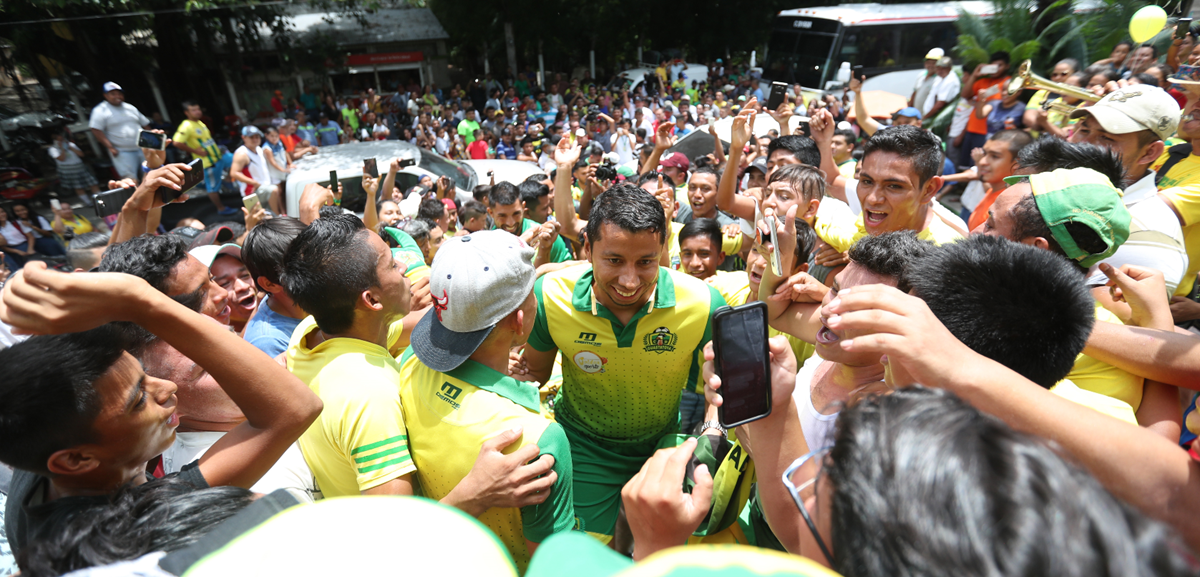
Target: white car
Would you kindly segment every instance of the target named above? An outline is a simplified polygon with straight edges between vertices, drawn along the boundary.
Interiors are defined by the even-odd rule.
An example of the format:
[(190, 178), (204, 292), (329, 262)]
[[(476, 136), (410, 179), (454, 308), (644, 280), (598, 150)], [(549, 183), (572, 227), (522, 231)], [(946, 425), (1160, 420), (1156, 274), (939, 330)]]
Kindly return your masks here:
[(297, 161), (286, 182), (286, 213), (294, 216), (299, 214), (299, 200), (305, 186), (314, 182), (328, 186), (331, 171), (336, 171), (336, 175), (343, 188), (343, 207), (361, 213), (364, 207), (365, 195), (361, 187), (364, 159), (374, 158), (381, 177), (385, 176), (392, 159), (415, 160), (415, 164), (404, 167), (397, 173), (396, 186), (404, 191), (418, 184), (423, 175), (435, 180), (442, 176), (451, 177), (456, 188), (456, 197), (460, 204), (473, 200), (472, 192), (476, 185), (490, 183), (489, 173), (494, 173), (496, 182), (509, 182), (518, 185), (530, 175), (544, 173), (539, 167), (531, 163), (503, 159), (453, 161), (404, 141), (396, 140), (383, 140), (321, 147), (316, 155), (307, 156)]
[[(647, 74), (651, 74), (655, 73), (655, 67), (640, 67), (623, 71), (618, 75), (630, 82), (628, 89), (631, 91), (635, 90), (644, 80)], [(708, 67), (702, 64), (690, 63), (685, 63), (685, 68), (682, 73), (689, 87), (691, 82), (695, 81), (699, 82), (707, 80), (709, 71)], [(666, 87), (670, 89), (669, 82)]]

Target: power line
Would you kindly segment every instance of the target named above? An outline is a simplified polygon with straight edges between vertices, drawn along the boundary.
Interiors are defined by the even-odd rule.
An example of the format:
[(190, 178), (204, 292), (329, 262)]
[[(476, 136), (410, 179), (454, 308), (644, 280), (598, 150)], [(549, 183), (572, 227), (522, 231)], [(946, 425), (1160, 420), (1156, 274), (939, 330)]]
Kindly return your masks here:
[(150, 11), (140, 11), (111, 14), (53, 18), (7, 22), (0, 22), (0, 26), (7, 26), (33, 24), (82, 21), (143, 16), (149, 16), (159, 14), (164, 14), (220, 10), (230, 10), (238, 8), (292, 4), (293, 2), (287, 0), (264, 1), (239, 5), (206, 7), (170, 9)]

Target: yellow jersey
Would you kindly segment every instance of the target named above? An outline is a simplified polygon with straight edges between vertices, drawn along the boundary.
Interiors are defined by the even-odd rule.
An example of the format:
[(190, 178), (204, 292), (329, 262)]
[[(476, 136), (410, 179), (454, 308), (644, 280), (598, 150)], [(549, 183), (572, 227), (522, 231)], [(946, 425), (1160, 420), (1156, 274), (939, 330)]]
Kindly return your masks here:
[(410, 346), (400, 358), (400, 397), (409, 434), (409, 449), (417, 468), (417, 476), (423, 496), (437, 500), (444, 498), (469, 474), (484, 442), (519, 424), (523, 429), (522, 438), (505, 449), (507, 455), (531, 443), (555, 459), (554, 470), (558, 476), (546, 501), (541, 504), (522, 508), (492, 508), (479, 517), (479, 521), (490, 528), (505, 545), (522, 573), (531, 558), (525, 541), (540, 543), (554, 533), (571, 530), (575, 525), (572, 484), (572, 461), (568, 441), (561, 426), (541, 416), (538, 390), (533, 384), (521, 382), (472, 360), (445, 374), (423, 365)]
[[(1077, 356), (1074, 366), (1066, 378), (1080, 389), (1111, 397), (1128, 405), (1133, 411), (1137, 411), (1141, 402), (1144, 379), (1138, 376), (1081, 353)], [(1123, 324), (1118, 317), (1096, 302), (1095, 307), (1096, 321)]]
[(172, 139), (176, 142), (180, 142), (191, 148), (199, 149), (204, 151), (204, 155), (192, 155), (202, 160), (203, 168), (210, 168), (220, 161), (221, 153), (219, 148), (212, 138), (210, 131), (202, 121), (184, 120), (178, 127)]
[[(299, 324), (293, 334), (286, 355), (287, 368), (321, 398), (324, 408), (318, 418), (299, 438), (300, 448), (315, 477), (319, 489), (326, 498), (355, 495), (415, 471), (408, 447), (407, 434), (399, 393), (400, 367), (387, 349), (377, 344), (354, 338), (331, 338), (311, 348), (307, 345), (307, 337), (319, 329), (311, 315)], [(389, 344), (400, 335), (394, 327), (389, 337)]]
[[(818, 218), (813, 227), (818, 236), (835, 249), (843, 253), (849, 250), (851, 246), (860, 239), (868, 235), (864, 225), (862, 216), (850, 214), (853, 220), (847, 220), (845, 213), (838, 213), (837, 217)], [(942, 245), (959, 239), (963, 236), (935, 215), (930, 218), (930, 225), (917, 233), (917, 238), (931, 242), (936, 245)]]
[[(730, 307), (737, 306), (750, 302), (750, 287), (747, 273), (743, 271), (730, 272), (718, 271), (717, 275), (704, 279), (719, 292)], [(798, 366), (810, 357), (815, 351), (815, 345), (806, 342), (792, 335), (785, 333), (769, 326), (768, 331), (769, 338), (781, 335), (785, 336), (797, 359)]]
[(625, 326), (594, 297), (592, 266), (581, 265), (546, 274), (536, 281), (534, 291), (537, 302), (536, 320), (528, 345), (539, 351), (559, 350), (563, 358), (563, 382), (555, 403), (555, 419), (568, 423), (598, 439), (619, 442), (641, 442), (654, 439), (678, 424), (681, 389), (701, 391), (702, 347), (711, 340), (711, 314), (726, 303), (719, 293), (705, 282), (660, 266), (656, 286), (648, 301)]
[[(1197, 274), (1200, 270), (1200, 182), (1169, 188), (1159, 186), (1161, 194), (1169, 198), (1183, 220), (1184, 242), (1188, 258), (1188, 266), (1184, 275), (1174, 294), (1178, 296), (1186, 296), (1192, 292)], [(1190, 156), (1175, 166), (1182, 164), (1195, 157)]]

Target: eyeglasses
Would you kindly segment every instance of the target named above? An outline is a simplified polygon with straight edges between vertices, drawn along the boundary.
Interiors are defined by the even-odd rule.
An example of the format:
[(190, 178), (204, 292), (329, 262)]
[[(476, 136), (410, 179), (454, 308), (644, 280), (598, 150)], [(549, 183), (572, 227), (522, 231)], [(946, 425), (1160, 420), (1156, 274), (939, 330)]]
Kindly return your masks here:
[(833, 556), (823, 540), (805, 505), (800, 493), (814, 485), (818, 477), (814, 475), (812, 479), (802, 483), (799, 487), (795, 486), (791, 480), (792, 475), (807, 462), (814, 458), (823, 458), (833, 447), (828, 446), (823, 448), (812, 451), (796, 460), (783, 474), (782, 481), (789, 492), (811, 532), (817, 544), (831, 567), (834, 566)]

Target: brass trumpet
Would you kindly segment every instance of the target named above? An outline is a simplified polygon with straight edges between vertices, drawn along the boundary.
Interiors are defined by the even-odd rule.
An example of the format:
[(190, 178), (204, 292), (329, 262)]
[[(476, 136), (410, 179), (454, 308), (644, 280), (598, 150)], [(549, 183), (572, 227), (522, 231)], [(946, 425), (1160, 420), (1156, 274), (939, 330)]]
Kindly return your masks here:
[[(1026, 60), (1019, 67), (1017, 72), (1007, 86), (1006, 91), (1007, 95), (1012, 96), (1026, 89), (1043, 90), (1067, 97), (1074, 98), (1093, 103), (1099, 101), (1101, 97), (1097, 96), (1088, 90), (1062, 83), (1054, 82), (1031, 72), (1031, 60)], [(1071, 106), (1071, 111), (1076, 107)]]

